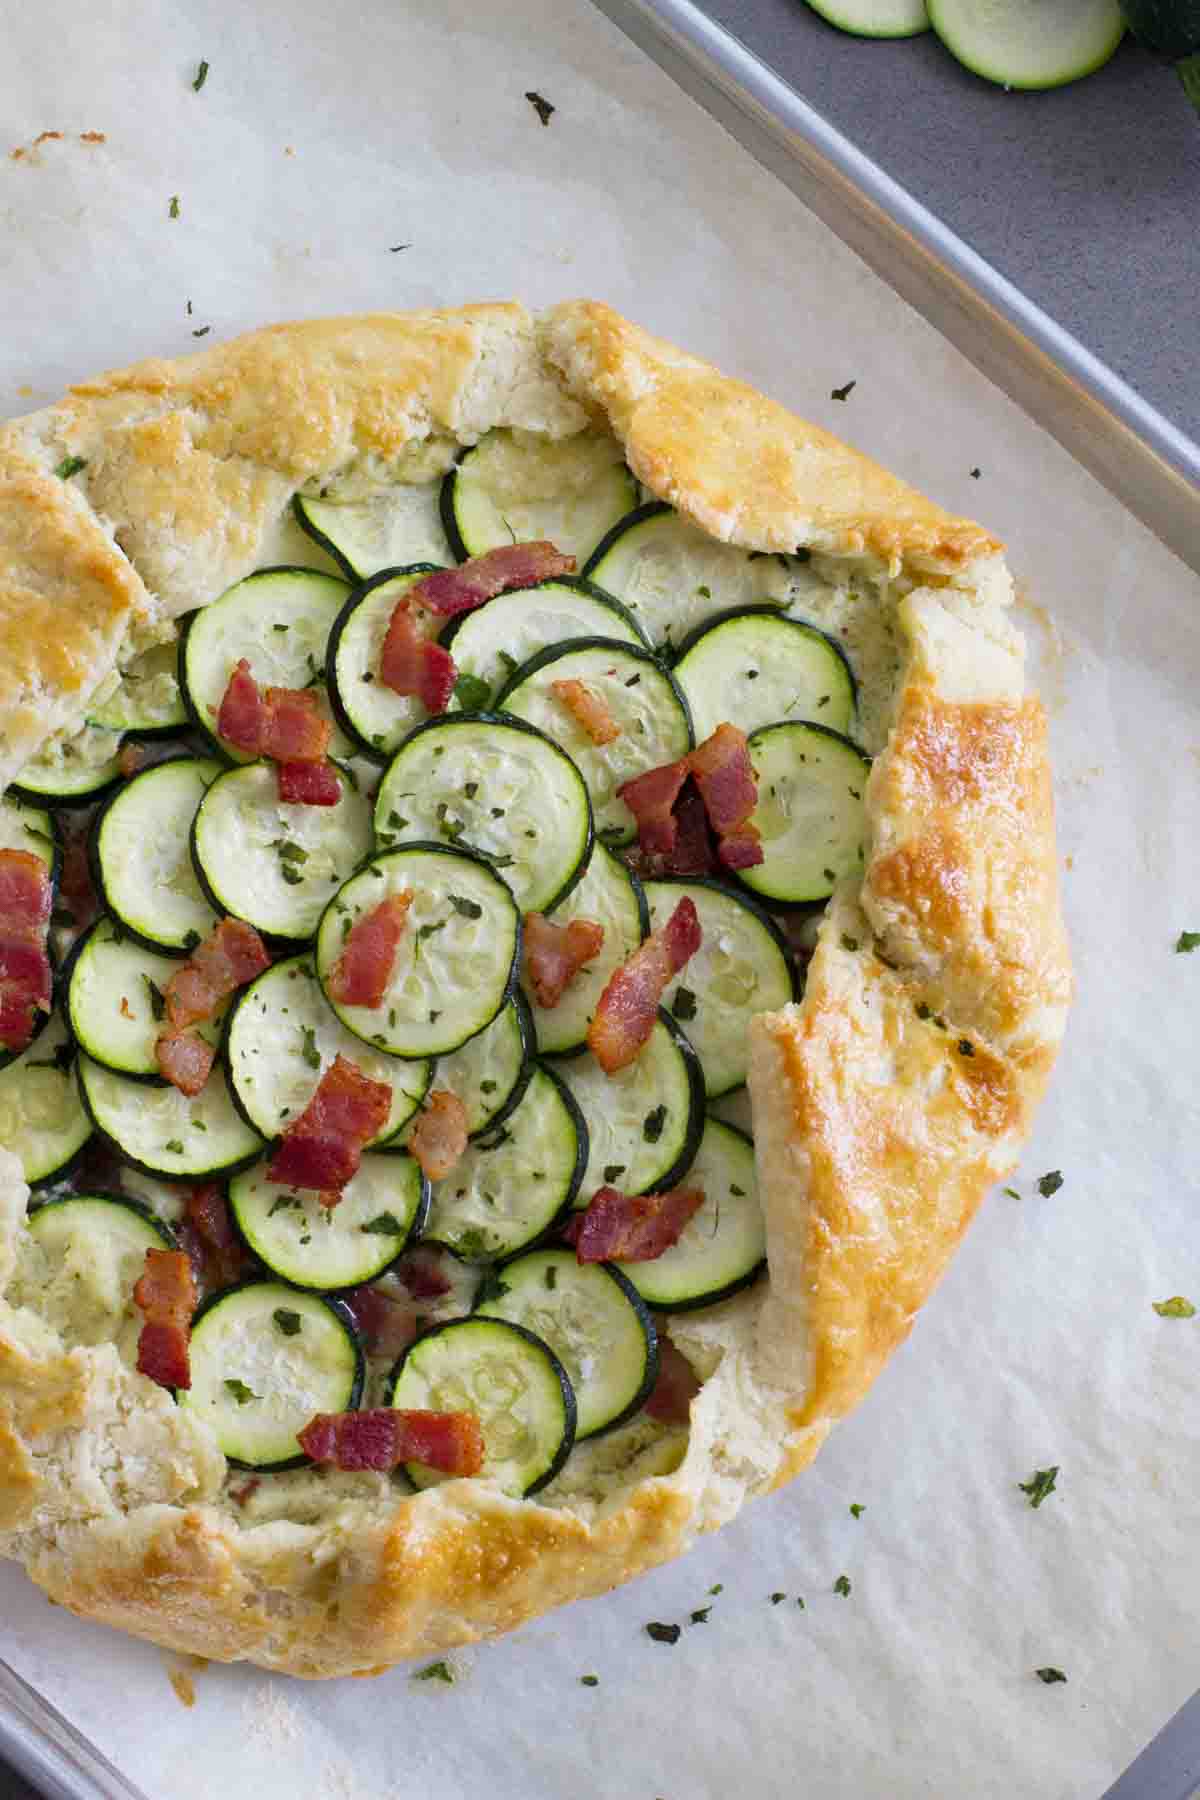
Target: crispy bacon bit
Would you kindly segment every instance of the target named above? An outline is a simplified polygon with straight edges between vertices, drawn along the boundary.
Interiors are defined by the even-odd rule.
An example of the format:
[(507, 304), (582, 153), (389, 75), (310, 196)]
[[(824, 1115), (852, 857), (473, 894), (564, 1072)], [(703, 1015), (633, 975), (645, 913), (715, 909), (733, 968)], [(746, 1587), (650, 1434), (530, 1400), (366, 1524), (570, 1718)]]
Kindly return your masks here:
[(691, 772), (696, 780), (712, 826), (720, 836), (738, 828), (753, 813), (757, 798), (757, 783), (750, 760), (746, 734), (730, 723), (722, 723), (689, 757)]
[(588, 1045), (606, 1073), (613, 1074), (633, 1061), (652, 1033), (658, 1008), (667, 985), (699, 948), (702, 938), (700, 922), (693, 900), (684, 895), (665, 924), (651, 934), (612, 975), (603, 992), (587, 1034)]
[(0, 849), (0, 1045), (10, 1051), (23, 1051), (32, 1039), (38, 1011), (48, 1011), (51, 1004), (51, 977), (47, 939), (52, 900), (51, 882), (44, 862), (30, 851)]
[(689, 1421), (691, 1401), (699, 1391), (701, 1385), (691, 1365), (666, 1334), (660, 1330), (658, 1334), (659, 1367), (656, 1383), (645, 1405), (646, 1412), (660, 1422), (685, 1424)]
[(575, 571), (575, 558), (560, 552), (547, 540), (497, 547), (452, 569), (443, 569), (426, 576), (409, 590), (409, 598), (416, 604), (444, 617), (454, 616), (473, 609), (504, 592), (528, 587)]
[(391, 980), (397, 950), (414, 896), (410, 889), (387, 897), (354, 923), (329, 978), (329, 996), (338, 1004), (377, 1008), (381, 1005)]
[(539, 1008), (550, 1009), (557, 1005), (574, 977), (599, 953), (604, 941), (604, 927), (599, 923), (584, 919), (573, 919), (565, 927), (546, 919), (540, 912), (525, 914), (523, 935), (525, 970)]
[(92, 884), (87, 851), (87, 830), (75, 829), (68, 836), (64, 846), (62, 870), (59, 885), (60, 902), (71, 927), (81, 931), (94, 921), (100, 909)]
[(391, 1091), (389, 1085), (369, 1079), (341, 1053), (323, 1075), (306, 1109), (289, 1124), (268, 1168), (268, 1179), (286, 1186), (320, 1190), (325, 1204), (337, 1204), (326, 1196), (338, 1196), (359, 1169), (363, 1146), (381, 1133), (391, 1110)]
[(142, 745), (135, 743), (124, 743), (118, 753), (118, 766), (121, 776), (126, 779), (133, 778), (145, 765), (148, 756)]
[(435, 1251), (419, 1247), (406, 1253), (396, 1266), (394, 1272), (406, 1290), (414, 1299), (425, 1300), (442, 1298), (451, 1292), (453, 1284), (446, 1274), (441, 1256)]
[(181, 1031), (212, 1016), (225, 998), (270, 966), (270, 957), (256, 929), (241, 920), (226, 918), (220, 922), (170, 978), (164, 991), (167, 1025), (170, 1030)]
[(386, 1293), (375, 1284), (366, 1284), (343, 1293), (339, 1297), (351, 1312), (357, 1329), (368, 1351), (376, 1357), (393, 1359), (412, 1342), (417, 1332), (417, 1314), (410, 1306)]
[(453, 1476), (478, 1475), (484, 1463), (484, 1441), (477, 1416), (471, 1413), (378, 1408), (337, 1414), (319, 1414), (297, 1435), (301, 1447), (314, 1463), (331, 1463), (346, 1471), (374, 1470), (387, 1472), (403, 1462), (416, 1461)]
[(742, 869), (760, 865), (764, 859), (759, 830), (748, 820), (735, 830), (725, 834), (719, 840), (717, 854), (722, 865), (732, 870)]
[(456, 1165), (466, 1149), (468, 1138), (468, 1120), (464, 1103), (450, 1090), (437, 1090), (430, 1095), (407, 1138), (406, 1146), (430, 1181), (444, 1179)]
[(282, 802), (322, 806), (336, 805), (341, 797), (341, 784), (337, 774), (329, 762), (279, 762), (276, 766), (278, 799)]
[(155, 1051), (158, 1068), (164, 1078), (185, 1095), (192, 1097), (200, 1093), (205, 1085), (215, 1060), (215, 1048), (191, 1029), (182, 1031), (168, 1030), (160, 1034), (156, 1042)]
[(660, 1194), (630, 1196), (608, 1185), (597, 1190), (586, 1210), (570, 1219), (563, 1235), (574, 1245), (579, 1263), (611, 1261), (648, 1261), (656, 1259), (677, 1242), (689, 1220), (704, 1203), (704, 1191), (697, 1187), (679, 1187)]
[(217, 734), (232, 747), (252, 756), (265, 756), (281, 762), (320, 762), (326, 757), (331, 739), (333, 726), (323, 717), (315, 690), (269, 687), (263, 692), (252, 675), (248, 659), (242, 658), (233, 669), (217, 716)]
[(144, 1272), (134, 1287), (133, 1299), (146, 1318), (139, 1336), (137, 1370), (165, 1387), (190, 1388), (189, 1340), (191, 1319), (196, 1305), (196, 1289), (188, 1256), (183, 1250), (147, 1249)]
[(603, 696), (578, 679), (556, 679), (550, 685), (555, 697), (575, 719), (595, 745), (602, 746), (611, 742), (621, 735), (621, 728), (614, 718)]
[(619, 786), (616, 792), (633, 814), (637, 822), (640, 848), (647, 853), (668, 853), (675, 846), (677, 827), (673, 809), (688, 774), (688, 758), (684, 757), (673, 763), (651, 769)]
[(231, 1212), (222, 1189), (217, 1184), (206, 1184), (191, 1190), (185, 1203), (184, 1217), (177, 1230), (189, 1253), (194, 1275), (201, 1288), (207, 1293), (231, 1284), (246, 1272), (252, 1261), (234, 1229)]
[(703, 876), (714, 872), (715, 862), (712, 834), (702, 799), (694, 781), (690, 778), (684, 785), (674, 809), (677, 831), (674, 847), (665, 857), (661, 873), (678, 877)]
[(448, 705), (457, 676), (456, 667), (448, 651), (418, 631), (410, 594), (396, 602), (381, 651), (380, 673), (383, 683), (398, 694), (417, 697), (430, 714), (442, 714)]

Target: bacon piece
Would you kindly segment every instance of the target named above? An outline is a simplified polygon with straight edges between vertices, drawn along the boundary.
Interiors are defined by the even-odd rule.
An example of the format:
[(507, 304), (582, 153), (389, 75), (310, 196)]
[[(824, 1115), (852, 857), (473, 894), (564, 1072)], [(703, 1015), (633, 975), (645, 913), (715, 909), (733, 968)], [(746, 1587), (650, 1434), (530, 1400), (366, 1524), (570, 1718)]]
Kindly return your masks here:
[(580, 1264), (607, 1261), (648, 1261), (656, 1259), (677, 1242), (688, 1222), (704, 1203), (704, 1191), (697, 1187), (678, 1187), (659, 1194), (630, 1196), (613, 1187), (603, 1186), (596, 1192), (586, 1210), (570, 1219), (563, 1234), (574, 1247)]
[(450, 1090), (437, 1090), (430, 1095), (407, 1139), (406, 1147), (418, 1162), (427, 1178), (433, 1181), (444, 1179), (456, 1165), (466, 1149), (468, 1138), (468, 1121), (464, 1103)]
[(418, 1316), (412, 1307), (386, 1293), (376, 1285), (366, 1284), (338, 1295), (351, 1312), (357, 1329), (369, 1353), (380, 1358), (393, 1359), (412, 1342), (417, 1333)]
[(314, 1463), (331, 1463), (346, 1471), (374, 1470), (387, 1472), (403, 1462), (416, 1461), (451, 1475), (470, 1476), (480, 1473), (484, 1460), (484, 1441), (477, 1416), (471, 1413), (381, 1408), (335, 1414), (319, 1414), (297, 1435), (301, 1447)]
[(716, 865), (712, 835), (704, 805), (694, 780), (690, 778), (685, 783), (674, 808), (677, 831), (675, 844), (664, 860), (662, 873), (679, 877), (711, 875)]
[(611, 742), (621, 735), (621, 728), (614, 718), (603, 696), (578, 679), (558, 679), (551, 682), (551, 689), (557, 699), (572, 715), (595, 745), (602, 746)]
[(252, 675), (248, 659), (241, 658), (232, 672), (217, 717), (217, 734), (232, 747), (252, 756), (266, 756), (281, 762), (320, 762), (326, 757), (332, 735), (332, 725), (322, 714), (315, 690), (269, 687), (263, 692)]
[(222, 1189), (217, 1184), (205, 1184), (190, 1191), (185, 1204), (184, 1217), (177, 1230), (188, 1251), (195, 1279), (206, 1293), (231, 1284), (245, 1273), (253, 1261), (234, 1229), (231, 1211)]
[(47, 939), (52, 900), (50, 877), (44, 862), (30, 851), (0, 849), (0, 1045), (12, 1052), (24, 1051), (32, 1039), (38, 1011), (50, 1010), (52, 987)]
[(393, 611), (381, 652), (380, 673), (383, 683), (398, 694), (417, 697), (428, 712), (439, 715), (446, 710), (457, 678), (456, 666), (446, 648), (417, 631), (410, 594), (399, 601)]
[(652, 933), (611, 976), (603, 992), (587, 1034), (588, 1046), (606, 1073), (611, 1075), (632, 1062), (651, 1035), (662, 996), (670, 980), (681, 970), (703, 941), (700, 923), (694, 902), (686, 895), (680, 899), (667, 922)]
[(170, 978), (164, 991), (167, 1025), (170, 1030), (180, 1031), (210, 1017), (229, 995), (269, 967), (271, 959), (256, 929), (241, 920), (226, 918), (220, 922)]
[(538, 1005), (549, 1010), (558, 1004), (573, 978), (600, 952), (604, 939), (604, 927), (599, 923), (584, 919), (573, 919), (565, 927), (546, 919), (540, 912), (525, 914), (523, 932), (524, 957), (526, 973)]
[(196, 1306), (196, 1289), (188, 1256), (183, 1250), (147, 1249), (144, 1271), (134, 1288), (133, 1300), (146, 1317), (139, 1336), (137, 1370), (164, 1386), (187, 1389), (190, 1385), (189, 1343), (191, 1318)]
[(340, 1004), (376, 1008), (381, 1005), (392, 976), (396, 953), (414, 896), (410, 889), (388, 897), (354, 922), (329, 979), (330, 998)]
[(748, 820), (735, 830), (725, 834), (719, 840), (717, 854), (722, 865), (732, 870), (743, 869), (759, 865), (765, 860), (758, 829)]
[(129, 780), (146, 765), (147, 753), (142, 745), (135, 743), (124, 743), (118, 753), (118, 768), (122, 777)]
[(650, 853), (667, 853), (673, 849), (676, 839), (677, 825), (672, 811), (688, 774), (688, 758), (684, 757), (673, 763), (649, 770), (619, 786), (616, 791), (637, 820), (639, 844), (643, 851)]
[(229, 1497), (240, 1506), (245, 1506), (261, 1485), (261, 1478), (254, 1476), (235, 1487), (229, 1489)]
[(473, 609), (504, 592), (529, 587), (543, 581), (574, 572), (576, 565), (575, 557), (559, 552), (553, 544), (544, 540), (500, 547), (473, 558), (455, 568), (439, 570), (426, 576), (410, 589), (408, 596), (414, 603), (444, 617), (451, 617)]
[(200, 1093), (205, 1085), (215, 1060), (215, 1048), (191, 1029), (182, 1031), (170, 1030), (160, 1033), (155, 1046), (156, 1060), (160, 1073), (183, 1094), (192, 1097)]
[(658, 1334), (659, 1367), (655, 1385), (645, 1405), (647, 1414), (663, 1423), (687, 1423), (690, 1416), (690, 1406), (701, 1385), (691, 1365), (666, 1334), (660, 1330)]
[(328, 762), (311, 762), (307, 761), (281, 762), (276, 765), (278, 799), (282, 802), (324, 806), (336, 805), (341, 797), (341, 784), (336, 772)]
[(323, 1195), (339, 1194), (359, 1169), (363, 1146), (381, 1133), (391, 1110), (391, 1087), (368, 1078), (341, 1053), (323, 1075), (306, 1109), (289, 1124), (268, 1168), (268, 1179), (286, 1186), (320, 1190)]
[(713, 828), (721, 835), (734, 830), (746, 820), (754, 810), (757, 798), (757, 782), (750, 760), (746, 733), (726, 721), (690, 754), (689, 761)]
[(394, 1272), (408, 1293), (415, 1299), (424, 1300), (442, 1298), (452, 1291), (453, 1284), (445, 1273), (442, 1259), (437, 1252), (419, 1247), (406, 1253), (395, 1267)]
[(100, 910), (99, 904), (92, 885), (87, 849), (87, 832), (82, 830), (75, 830), (69, 834), (64, 845), (62, 869), (59, 884), (59, 896), (71, 927), (81, 931), (94, 921)]

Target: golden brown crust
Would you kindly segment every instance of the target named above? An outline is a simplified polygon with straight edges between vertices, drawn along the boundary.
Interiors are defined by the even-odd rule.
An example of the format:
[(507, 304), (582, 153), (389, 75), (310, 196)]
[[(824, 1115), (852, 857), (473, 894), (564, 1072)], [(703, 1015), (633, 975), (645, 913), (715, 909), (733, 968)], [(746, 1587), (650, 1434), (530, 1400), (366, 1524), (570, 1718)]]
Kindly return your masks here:
[[(357, 1672), (503, 1631), (568, 1599), (600, 1592), (665, 1559), (804, 1467), (910, 1328), (988, 1185), (1014, 1160), (1061, 1036), (1070, 983), (1058, 904), (1044, 719), (1022, 692), (1021, 645), (1004, 620), (1005, 580), (994, 540), (978, 526), (951, 517), (837, 441), (598, 305), (559, 306), (537, 326), (519, 306), (281, 326), (174, 364), (150, 363), (79, 386), (58, 410), (9, 426), (0, 447), (16, 515), (0, 526), (0, 598), (43, 581), (59, 608), (80, 582), (97, 679), (130, 617), (203, 602), (253, 566), (268, 523), (298, 484), (366, 464), (386, 477), (416, 440), (473, 440), (496, 423), (564, 436), (589, 417), (609, 421), (638, 476), (712, 535), (756, 549), (814, 547), (867, 557), (906, 577), (895, 621), (905, 654), (891, 737), (868, 783), (870, 854), (861, 893), (847, 883), (826, 915), (803, 1001), (753, 1025), (751, 1082), (771, 1281), (676, 1322), (672, 1334), (705, 1377), (679, 1466), (645, 1463), (605, 1499), (602, 1482), (544, 1504), (511, 1502), (473, 1481), (402, 1499), (372, 1479), (318, 1518), (241, 1523), (219, 1499), (223, 1463), (203, 1429), (109, 1350), (60, 1352), (26, 1318), (0, 1312), (0, 1525), (10, 1552), (62, 1604), (178, 1649), (315, 1676)], [(39, 645), (39, 676), (69, 709), (85, 682)], [(0, 1152), (0, 1262), (25, 1195)], [(0, 688), (0, 736), (12, 770), (29, 751), (7, 691)], [(67, 452), (89, 459), (70, 496), (48, 471)]]

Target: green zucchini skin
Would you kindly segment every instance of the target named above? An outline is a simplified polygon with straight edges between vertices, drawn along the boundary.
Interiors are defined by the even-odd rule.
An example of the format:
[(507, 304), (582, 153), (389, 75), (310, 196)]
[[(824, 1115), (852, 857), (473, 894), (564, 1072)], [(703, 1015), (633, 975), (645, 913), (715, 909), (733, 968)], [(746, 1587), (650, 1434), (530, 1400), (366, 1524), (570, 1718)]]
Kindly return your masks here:
[(589, 579), (592, 572), (626, 531), (654, 517), (674, 511), (666, 502), (650, 501), (636, 508), (615, 523), (588, 557), (581, 571), (582, 579)]
[(1119, 0), (1120, 9), (1132, 33), (1145, 47), (1175, 62), (1200, 51), (1200, 0)]

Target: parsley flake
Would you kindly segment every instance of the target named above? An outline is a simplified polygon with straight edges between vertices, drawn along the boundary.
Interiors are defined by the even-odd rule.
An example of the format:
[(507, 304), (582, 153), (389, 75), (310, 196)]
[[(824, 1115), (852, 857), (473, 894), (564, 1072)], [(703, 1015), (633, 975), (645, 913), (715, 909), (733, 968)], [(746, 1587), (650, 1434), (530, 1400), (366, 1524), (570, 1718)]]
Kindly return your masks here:
[(1161, 1317), (1189, 1319), (1195, 1316), (1197, 1309), (1185, 1296), (1177, 1295), (1153, 1304), (1153, 1309)]
[(405, 1235), (406, 1227), (389, 1211), (385, 1211), (361, 1225), (359, 1229), (364, 1234), (400, 1237)]
[(1035, 1672), (1038, 1679), (1045, 1684), (1066, 1683), (1069, 1678), (1060, 1670), (1050, 1666), (1038, 1668)]
[(781, 1591), (775, 1591), (770, 1596), (771, 1605), (777, 1605), (786, 1599), (786, 1594)]
[(555, 106), (534, 90), (528, 90), (524, 96), (534, 109), (543, 127), (548, 127), (550, 119), (557, 109)]
[(467, 897), (450, 893), (448, 898), (456, 913), (463, 917), (474, 920), (482, 916), (483, 908), (479, 903)]
[(831, 390), (831, 399), (842, 402), (846, 401), (849, 395), (857, 385), (856, 379), (852, 379), (842, 387)]
[(851, 1514), (855, 1519), (859, 1519), (866, 1509), (864, 1503), (850, 1503), (849, 1510)]
[(165, 1152), (182, 1155), (184, 1147), (180, 1139), (171, 1139), (163, 1147)]
[(1019, 1200), (1021, 1196), (1018, 1190), (1010, 1186), (1005, 1186), (1002, 1191), (1009, 1197)]
[(463, 671), (458, 676), (454, 686), (454, 696), (464, 711), (472, 712), (485, 710), (491, 697), (491, 690), (489, 684), (477, 676)]
[[(1200, 948), (1200, 931), (1185, 931), (1181, 932), (1175, 943), (1174, 949), (1177, 954), (1189, 954)], [(62, 473), (61, 469), (57, 472)]]
[(841, 936), (841, 945), (844, 950), (849, 953), (855, 953), (859, 948), (859, 940), (849, 934), (843, 933)]
[(959, 1054), (965, 1058), (973, 1058), (976, 1050), (968, 1038), (961, 1038), (958, 1042), (957, 1047)]
[(665, 1103), (661, 1103), (647, 1114), (643, 1122), (643, 1138), (650, 1143), (657, 1143), (661, 1137), (666, 1122), (667, 1110)]
[(438, 1681), (452, 1686), (457, 1678), (447, 1661), (442, 1659), (428, 1665), (414, 1673), (412, 1677), (413, 1681)]
[(848, 1577), (844, 1573), (837, 1578), (833, 1586), (833, 1591), (843, 1597), (848, 1597), (851, 1592), (851, 1583)]
[(676, 1624), (670, 1624), (658, 1622), (648, 1622), (644, 1628), (647, 1634), (653, 1641), (674, 1645), (678, 1640), (681, 1634), (681, 1627)]
[(194, 92), (200, 92), (204, 86), (208, 77), (210, 66), (208, 60), (200, 60), (196, 74), (191, 85)]
[(712, 1609), (710, 1605), (691, 1611), (690, 1618), (690, 1622), (693, 1624), (707, 1623)]
[(284, 1308), (276, 1308), (272, 1315), (275, 1324), (282, 1334), (289, 1337), (297, 1335), (302, 1330), (302, 1322), (301, 1315), (295, 1310)]
[(149, 976), (143, 976), (148, 993), (150, 1007), (153, 1019), (157, 1022), (164, 1018), (166, 1007), (165, 997), (162, 992)]
[(1056, 1478), (1059, 1471), (1059, 1464), (1043, 1470), (1036, 1470), (1029, 1481), (1016, 1484), (1029, 1498), (1029, 1503), (1032, 1508), (1037, 1509), (1047, 1497), (1056, 1490)]
[(1064, 1178), (1061, 1171), (1053, 1170), (1041, 1176), (1036, 1183), (1039, 1193), (1044, 1197), (1049, 1197), (1056, 1193), (1064, 1184)]
[(262, 1397), (253, 1392), (244, 1382), (237, 1378), (227, 1378), (224, 1382), (224, 1387), (236, 1400), (239, 1406), (243, 1405), (252, 1400), (256, 1400)]
[(718, 1596), (723, 1590), (723, 1583), (716, 1583), (708, 1591), (710, 1596)]
[(604, 1166), (603, 1178), (605, 1185), (612, 1185), (625, 1172), (626, 1164), (613, 1164)]
[(87, 459), (76, 455), (69, 455), (64, 457), (56, 467), (54, 473), (61, 480), (68, 480), (87, 466)]
[(169, 202), (168, 215), (170, 219), (177, 219), (180, 215), (181, 209), (178, 195), (172, 195)]
[(316, 1029), (309, 1026), (300, 1026), (300, 1031), (302, 1039), (301, 1055), (307, 1066), (315, 1070), (320, 1070), (322, 1060), (316, 1041)]
[(599, 1678), (593, 1674), (587, 1674), (580, 1677), (580, 1684), (589, 1687), (595, 1687), (599, 1685)]

